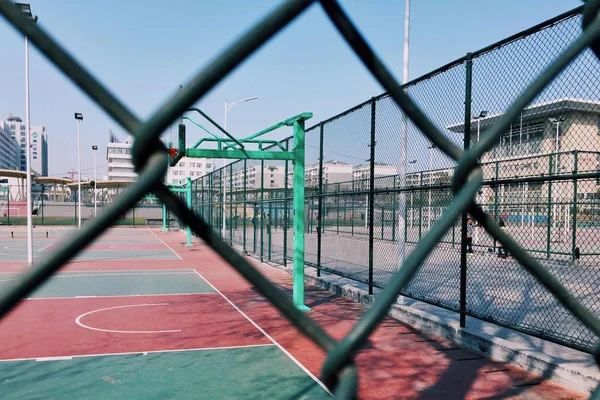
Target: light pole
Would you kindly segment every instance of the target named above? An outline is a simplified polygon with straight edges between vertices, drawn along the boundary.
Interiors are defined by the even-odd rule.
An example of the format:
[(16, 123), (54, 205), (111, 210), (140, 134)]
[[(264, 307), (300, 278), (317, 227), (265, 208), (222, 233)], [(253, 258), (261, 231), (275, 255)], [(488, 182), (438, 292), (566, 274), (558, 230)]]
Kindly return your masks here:
[(74, 113), (74, 117), (77, 121), (77, 144), (78, 166), (78, 228), (81, 229), (81, 223), (82, 219), (81, 214), (81, 170), (80, 147), (80, 124), (83, 119), (82, 113)]
[(480, 138), (480, 121), (481, 119), (486, 117), (488, 112), (487, 110), (482, 110), (478, 116), (474, 117), (472, 118), (476, 120), (477, 120), (477, 142), (479, 142)]
[[(33, 237), (32, 210), (33, 212), (31, 189), (32, 184), (31, 169), (31, 144), (30, 109), (29, 84), (29, 54), (28, 37), (25, 35), (25, 82), (26, 114), (26, 179), (27, 225), (27, 238), (28, 260), (28, 265), (33, 265)], [(37, 23), (38, 17), (32, 15), (31, 6), (25, 3), (14, 3), (33, 23)]]
[[(559, 171), (559, 144), (560, 126), (561, 122), (565, 121), (565, 116), (560, 116), (557, 118), (549, 118), (549, 121), (554, 124), (556, 124), (555, 145), (555, 175), (558, 175)], [(556, 213), (556, 203), (557, 197), (556, 192), (556, 185), (554, 185), (553, 194), (554, 199), (553, 204), (553, 229), (556, 233), (556, 222), (557, 218)]]
[[(404, 192), (400, 192), (399, 197), (397, 215), (398, 215), (397, 228), (397, 232), (404, 232), (405, 237), (400, 243), (397, 249), (397, 264), (400, 269), (406, 257), (406, 247), (407, 235), (405, 215), (406, 213), (406, 196)], [(400, 143), (400, 154), (398, 167), (399, 186), (403, 188), (406, 187), (406, 180), (407, 160), (406, 162), (408, 121), (406, 116), (403, 112)], [(410, 34), (410, 0), (405, 0), (404, 38), (403, 55), (403, 67), (402, 84), (406, 85), (409, 79), (409, 56)]]
[(96, 163), (96, 153), (98, 149), (98, 146), (94, 145), (92, 145), (93, 154), (94, 154), (93, 158), (94, 168), (94, 180), (93, 191), (94, 211), (94, 217), (98, 216), (97, 215), (97, 193), (96, 188), (97, 184)]
[[(223, 127), (226, 132), (227, 130), (227, 116), (228, 112), (236, 105), (240, 103), (252, 101), (259, 98), (256, 96), (251, 97), (235, 101), (229, 104), (225, 99), (224, 114), (224, 125)], [(226, 202), (225, 179), (223, 173), (221, 174), (222, 180), (221, 184), (223, 189), (223, 209), (222, 216), (223, 214), (222, 227), (222, 237), (225, 238), (226, 234), (226, 213), (225, 200)], [(223, 163), (223, 171), (224, 173), (227, 161), (224, 158)]]

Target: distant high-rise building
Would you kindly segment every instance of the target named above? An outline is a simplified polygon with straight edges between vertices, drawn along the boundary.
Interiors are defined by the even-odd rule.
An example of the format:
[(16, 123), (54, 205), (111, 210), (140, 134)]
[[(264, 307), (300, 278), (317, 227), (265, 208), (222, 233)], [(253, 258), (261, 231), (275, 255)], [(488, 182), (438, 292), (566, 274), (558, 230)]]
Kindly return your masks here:
[(13, 137), (9, 125), (5, 122), (0, 120), (0, 169), (5, 169), (16, 170), (20, 169), (20, 152), (21, 152), (19, 144)]
[[(38, 125), (30, 125), (31, 137), (31, 168), (33, 173), (39, 176), (48, 176), (48, 153), (47, 134), (44, 126)], [(20, 144), (20, 156), (19, 169), (25, 171), (27, 167), (25, 145), (26, 147), (26, 124), (21, 118), (9, 114), (6, 122), (11, 132), (11, 136)]]

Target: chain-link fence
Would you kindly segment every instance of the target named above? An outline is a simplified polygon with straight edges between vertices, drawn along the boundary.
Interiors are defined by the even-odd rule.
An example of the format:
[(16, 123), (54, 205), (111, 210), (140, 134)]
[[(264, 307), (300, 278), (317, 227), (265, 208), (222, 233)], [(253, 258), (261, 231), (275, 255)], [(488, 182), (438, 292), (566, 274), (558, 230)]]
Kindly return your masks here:
[[(105, 208), (110, 206), (118, 196), (125, 192), (131, 183), (124, 182), (108, 181), (100, 184), (107, 187), (99, 187), (93, 188), (89, 182), (82, 183), (81, 197), (79, 195), (77, 183), (63, 184), (32, 184), (32, 221), (33, 225), (52, 226), (77, 226), (79, 219), (79, 205), (81, 201), (81, 220), (85, 223), (103, 212)], [(27, 202), (25, 181), (20, 184), (0, 184), (0, 225), (17, 226), (23, 226), (27, 224)], [(162, 206), (154, 195), (147, 195), (133, 207), (125, 213), (114, 224), (122, 226), (146, 226), (161, 225), (162, 213)]]
[[(399, 254), (409, 252), (418, 244), (453, 201), (452, 181), (455, 164), (407, 120), (391, 97), (384, 94), (307, 130), (306, 194), (306, 265), (378, 287), (384, 287), (400, 266)], [(600, 303), (588, 283), (600, 280), (600, 191), (598, 179), (549, 179), (569, 174), (596, 171), (600, 168), (600, 92), (596, 79), (600, 66), (592, 51), (583, 52), (512, 121), (491, 150), (479, 158), (485, 179), (476, 202), (520, 244), (590, 309), (596, 310)], [(431, 252), (425, 264), (402, 292), (406, 295), (455, 310), (460, 310), (461, 266), (468, 271), (465, 284), (466, 313), (581, 349), (591, 349), (598, 338), (571, 318), (564, 317), (565, 310), (511, 258), (494, 238), (473, 221), (465, 227), (467, 257), (461, 262), (462, 224), (458, 218)], [(405, 90), (439, 130), (454, 144), (477, 143), (533, 78), (578, 37), (582, 14), (573, 12), (473, 54), (408, 84)], [(291, 241), (292, 226), (283, 222), (291, 209), (288, 202), (291, 171), (285, 164), (252, 165), (242, 160), (224, 172), (226, 191), (240, 203), (251, 205), (239, 222), (240, 210), (225, 212), (234, 229), (225, 231), (223, 237), (264, 261), (284, 264), (291, 259)], [(466, 137), (464, 99), (467, 88), (467, 62), (471, 62), (471, 117), (470, 137)], [(218, 183), (221, 170), (201, 179)], [(406, 133), (406, 151), (401, 154), (402, 132)], [(246, 236), (235, 234), (240, 224)], [(489, 276), (509, 278), (501, 283)], [(233, 175), (236, 185), (226, 183)], [(220, 208), (218, 201), (209, 206)]]
[[(461, 311), (461, 326), (467, 313), (590, 351), (600, 335), (600, 322), (597, 317), (597, 269), (598, 150), (598, 57), (600, 53), (600, 0), (587, 0), (587, 5), (456, 61), (402, 87), (397, 84), (336, 1), (324, 0), (319, 3), (344, 39), (388, 93), (308, 130), (307, 173), (307, 262), (326, 270), (384, 288), (348, 336), (338, 343), (228, 245), (215, 232), (266, 260), (284, 261), (289, 257), (290, 232), (289, 165), (260, 161), (242, 161), (195, 181), (193, 212), (161, 182), (166, 169), (167, 153), (157, 138), (166, 127), (255, 50), (314, 2), (309, 0), (286, 1), (233, 44), (145, 123), (141, 121), (38, 27), (26, 19), (8, 0), (0, 0), (0, 13), (35, 44), (56, 65), (128, 131), (134, 135), (133, 161), (141, 178), (64, 247), (25, 275), (20, 282), (0, 298), (0, 315), (5, 315), (22, 299), (67, 262), (150, 191), (268, 299), (307, 336), (328, 353), (321, 377), (339, 398), (352, 398), (357, 390), (357, 372), (352, 358), (376, 327), (400, 292)], [(277, 183), (281, 172), (283, 187), (270, 186)], [(283, 228), (279, 236), (273, 226)], [(598, 388), (591, 397), (599, 398)]]

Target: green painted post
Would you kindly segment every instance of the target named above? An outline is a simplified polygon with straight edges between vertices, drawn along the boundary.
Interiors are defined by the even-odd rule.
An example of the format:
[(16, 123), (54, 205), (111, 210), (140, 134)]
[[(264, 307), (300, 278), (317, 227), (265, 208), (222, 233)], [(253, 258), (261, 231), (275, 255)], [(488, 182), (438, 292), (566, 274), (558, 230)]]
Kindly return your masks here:
[(268, 244), (268, 260), (271, 261), (272, 259), (272, 236), (273, 222), (272, 203), (273, 202), (269, 201), (268, 206), (268, 222), (267, 226)]
[[(340, 220), (340, 216), (339, 212), (340, 206), (340, 197), (338, 194), (336, 197), (336, 209), (337, 227), (337, 233), (339, 236)], [(340, 192), (340, 184), (338, 183), (337, 193), (339, 194)]]
[(385, 221), (384, 214), (385, 210), (383, 206), (381, 209), (381, 238), (383, 241), (384, 237), (384, 227)]
[(41, 225), (44, 225), (44, 193), (45, 185), (42, 185), (42, 186), (41, 205), (39, 211), (38, 209), (38, 214), (42, 213), (41, 214)]
[[(355, 215), (354, 196), (353, 194), (351, 197), (351, 200), (352, 216), (351, 225), (351, 235), (354, 236), (354, 221), (356, 216)], [(355, 181), (352, 181), (352, 190), (354, 194), (355, 188)]]
[(163, 202), (162, 207), (162, 232), (165, 233), (167, 232), (167, 210), (165, 205)]
[(323, 205), (323, 149), (324, 127), (323, 123), (320, 124), (319, 141), (319, 165), (318, 192), (319, 198), (318, 213), (317, 220), (318, 218), (317, 231), (317, 276), (321, 276), (321, 269), (322, 247), (322, 233), (324, 228)]
[[(550, 259), (551, 241), (551, 227), (552, 223), (551, 220), (554, 216), (551, 215), (552, 190), (552, 181), (548, 181), (547, 209), (547, 236), (546, 257)], [(549, 155), (549, 165), (548, 176), (552, 175), (553, 168), (552, 155)]]
[(263, 256), (264, 254), (264, 221), (265, 217), (264, 206), (264, 160), (261, 160), (260, 167), (261, 165), (260, 179), (261, 177), (260, 196), (261, 201), (260, 208), (260, 261), (263, 262), (264, 260)]
[(233, 214), (233, 184), (232, 186), (233, 181), (232, 177), (233, 173), (233, 168), (232, 164), (229, 164), (230, 168), (229, 173), (229, 192), (228, 190), (229, 198), (229, 206), (230, 204), (229, 211), (229, 244), (232, 245), (233, 241), (233, 219), (234, 221)]
[(374, 215), (375, 203), (374, 192), (375, 160), (376, 130), (376, 102), (374, 98), (371, 100), (370, 137), (370, 146), (369, 185), (368, 201), (369, 205), (368, 210), (368, 215), (365, 216), (368, 220), (369, 229), (368, 236), (369, 241), (368, 246), (369, 251), (368, 262), (368, 294), (373, 295), (374, 277)]
[[(575, 260), (576, 241), (577, 221), (577, 202), (578, 180), (574, 178), (573, 183), (573, 197), (572, 220), (572, 260)], [(573, 173), (577, 175), (578, 169), (578, 152), (574, 150), (574, 169)]]
[(304, 280), (305, 228), (304, 224), (305, 210), (305, 205), (304, 201), (305, 193), (305, 141), (304, 120), (294, 122), (294, 183), (293, 188), (294, 192), (293, 196), (294, 208), (294, 244), (293, 277), (293, 303), (299, 310), (307, 311), (311, 310), (304, 303)]
[[(392, 192), (392, 224), (392, 242), (395, 242), (396, 238), (395, 239), (396, 234), (395, 229), (396, 231), (396, 192)], [(396, 184), (396, 176), (394, 176), (393, 179), (393, 187), (395, 190)], [(405, 221), (407, 221), (406, 216), (406, 207), (405, 210)], [(407, 224), (405, 222), (405, 228)]]
[[(499, 220), (499, 198), (498, 194), (500, 187), (497, 183), (494, 186), (494, 198), (495, 196), (494, 203), (494, 218), (497, 223)], [(499, 177), (499, 162), (495, 162), (495, 178), (496, 182), (498, 181)], [(496, 240), (494, 237), (493, 244), (493, 251), (495, 254), (497, 248), (496, 244)]]
[(246, 208), (247, 202), (246, 204), (247, 196), (246, 190), (247, 168), (247, 160), (245, 159), (244, 158), (243, 165), (244, 170), (243, 175), (243, 191), (242, 195), (243, 207), (243, 249), (245, 253), (246, 251), (246, 243), (247, 237), (246, 228), (247, 213)]
[[(192, 181), (190, 177), (186, 177), (186, 202), (187, 206), (191, 211), (192, 209)], [(192, 235), (191, 228), (188, 224), (186, 231), (187, 235), (187, 241), (185, 246), (187, 247), (191, 247), (192, 245), (191, 237)]]
[[(284, 198), (283, 209), (283, 265), (287, 267), (287, 234), (288, 222), (287, 224), (288, 216), (288, 189), (289, 191), (288, 182), (288, 171), (289, 167), (288, 165), (288, 161), (285, 161), (284, 172), (284, 187), (283, 198)], [(285, 140), (285, 147), (286, 151), (289, 151), (289, 140)]]
[[(419, 241), (421, 240), (422, 234), (422, 214), (423, 194), (423, 190), (420, 190), (419, 211), (419, 224), (418, 233)], [(423, 185), (423, 172), (421, 172), (420, 175), (420, 186), (422, 189)]]

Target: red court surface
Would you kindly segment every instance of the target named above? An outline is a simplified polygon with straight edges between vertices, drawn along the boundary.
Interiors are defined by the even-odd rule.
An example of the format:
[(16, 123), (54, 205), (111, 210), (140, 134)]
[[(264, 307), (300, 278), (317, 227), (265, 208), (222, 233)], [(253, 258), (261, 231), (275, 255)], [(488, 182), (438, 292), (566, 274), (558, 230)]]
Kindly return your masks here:
[(216, 292), (193, 295), (80, 298), (27, 300), (0, 323), (0, 359), (36, 358), (99, 354), (206, 348), (271, 344), (265, 336)]
[[(183, 296), (152, 296), (120, 298), (83, 298), (60, 300), (28, 300), (6, 320), (0, 321), (0, 358), (50, 357), (63, 355), (96, 354), (174, 349), (262, 344), (270, 343), (269, 338), (264, 335), (238, 311), (236, 307), (262, 328), (267, 335), (284, 348), (313, 374), (319, 377), (326, 354), (306, 338), (244, 279), (205, 245), (196, 243), (194, 247), (185, 247), (185, 235), (181, 233), (162, 233), (155, 231), (156, 235), (181, 256), (182, 260), (139, 260), (81, 261), (68, 264), (62, 271), (136, 270), (194, 268), (234, 305), (219, 294), (207, 294)], [(356, 357), (359, 374), (359, 397), (365, 399), (585, 399), (587, 395), (563, 387), (509, 365), (490, 361), (471, 351), (463, 349), (440, 338), (427, 336), (389, 318), (378, 327)], [(337, 340), (346, 335), (366, 310), (363, 306), (324, 290), (306, 285), (306, 304), (313, 310), (308, 314)], [(160, 312), (163, 306), (115, 309), (82, 317), (80, 321), (92, 327), (117, 330), (182, 330), (178, 332), (144, 334), (108, 333), (83, 328), (74, 322), (81, 314), (100, 309), (124, 305), (171, 303)], [(291, 297), (291, 277), (281, 271), (249, 259), (265, 275)], [(15, 263), (2, 263), (2, 271), (23, 268)]]

